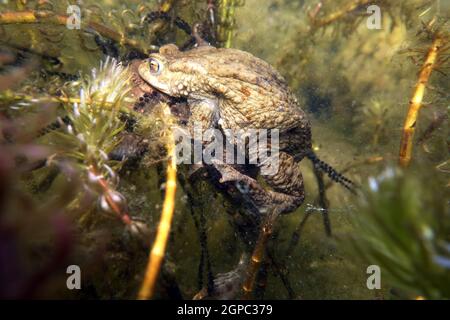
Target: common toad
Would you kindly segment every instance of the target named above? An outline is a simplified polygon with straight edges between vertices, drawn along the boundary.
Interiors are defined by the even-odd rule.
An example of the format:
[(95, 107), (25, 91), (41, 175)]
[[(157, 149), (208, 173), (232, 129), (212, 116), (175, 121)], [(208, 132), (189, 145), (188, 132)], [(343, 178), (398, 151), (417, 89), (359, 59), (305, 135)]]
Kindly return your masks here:
[[(257, 129), (279, 129), (279, 167), (275, 174), (261, 175), (273, 190), (265, 190), (255, 179), (238, 171), (232, 166), (215, 162), (214, 166), (221, 173), (221, 183), (245, 184), (246, 196), (261, 213), (270, 208), (279, 213), (288, 213), (300, 206), (304, 200), (304, 188), (302, 175), (297, 162), (306, 156), (323, 169), (335, 180), (341, 182), (345, 185), (348, 180), (340, 175), (333, 169), (319, 160), (311, 150), (311, 125), (295, 96), (289, 88), (286, 81), (271, 65), (249, 53), (235, 49), (217, 48), (210, 46), (201, 46), (182, 53), (173, 43), (160, 48), (159, 53), (151, 54), (138, 68), (140, 76), (153, 87), (172, 97), (187, 99), (191, 114), (187, 127), (201, 122), (202, 128), (217, 128), (221, 130), (229, 129), (234, 130), (250, 128)], [(264, 162), (258, 165), (261, 170), (268, 162)]]

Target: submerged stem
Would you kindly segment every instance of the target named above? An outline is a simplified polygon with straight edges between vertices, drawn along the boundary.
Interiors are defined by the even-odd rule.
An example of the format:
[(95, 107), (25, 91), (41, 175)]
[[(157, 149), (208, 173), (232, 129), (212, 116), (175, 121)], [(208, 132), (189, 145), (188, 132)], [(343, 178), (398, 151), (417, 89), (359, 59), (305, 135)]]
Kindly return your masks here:
[(268, 213), (265, 218), (261, 223), (261, 227), (259, 235), (252, 255), (249, 264), (247, 272), (247, 277), (244, 282), (243, 287), (244, 295), (244, 299), (251, 299), (256, 278), (258, 272), (261, 266), (261, 264), (264, 258), (264, 255), (267, 243), (272, 233), (275, 222), (278, 216), (278, 212), (274, 210)]
[(152, 298), (154, 293), (156, 281), (160, 271), (166, 248), (172, 222), (175, 202), (176, 186), (176, 167), (175, 144), (172, 134), (170, 140), (166, 146), (169, 158), (166, 174), (166, 189), (162, 212), (161, 216), (155, 241), (151, 250), (146, 270), (145, 276), (138, 295), (138, 299), (143, 300)]
[(351, 2), (345, 6), (334, 12), (322, 18), (316, 18), (315, 16), (320, 9), (321, 5), (316, 8), (318, 9), (313, 10), (313, 13), (310, 12), (310, 18), (314, 27), (317, 28), (323, 27), (329, 25), (345, 16), (359, 7), (367, 4), (374, 1), (368, 0), (358, 0)]
[(440, 33), (436, 33), (433, 40), (432, 44), (427, 53), (425, 60), (423, 64), (409, 104), (408, 112), (404, 123), (400, 147), (399, 158), (399, 165), (406, 168), (410, 163), (412, 151), (412, 144), (416, 126), (419, 111), (422, 106), (422, 103), (426, 87), (433, 69), (438, 59), (439, 50), (444, 45), (444, 38)]
[[(54, 12), (48, 11), (40, 11), (28, 10), (30, 11), (10, 12), (6, 12), (0, 13), (0, 25), (15, 24), (34, 24), (47, 23), (57, 25), (65, 26), (69, 18), (68, 16), (55, 14)], [(102, 36), (124, 45), (131, 47), (141, 53), (145, 53), (145, 51), (137, 41), (131, 39), (127, 39), (124, 34), (119, 33), (108, 27), (93, 21), (88, 21), (87, 23), (81, 25), (81, 30), (87, 32), (91, 29), (93, 30)]]

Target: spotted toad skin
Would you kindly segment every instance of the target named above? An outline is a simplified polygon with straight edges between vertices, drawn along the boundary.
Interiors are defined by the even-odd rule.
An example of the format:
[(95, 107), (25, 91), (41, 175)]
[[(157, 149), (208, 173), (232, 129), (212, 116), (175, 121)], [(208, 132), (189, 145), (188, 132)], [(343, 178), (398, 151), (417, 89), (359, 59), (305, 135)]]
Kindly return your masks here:
[(153, 54), (138, 67), (139, 75), (151, 86), (171, 96), (186, 98), (191, 112), (188, 127), (192, 128), (194, 123), (201, 123), (203, 128), (233, 129), (278, 129), (280, 134), (280, 163), (278, 171), (273, 175), (262, 176), (273, 190), (266, 190), (253, 178), (238, 171), (232, 166), (217, 162), (213, 164), (221, 176), (221, 183), (233, 183), (245, 187), (246, 193), (245, 197), (261, 212), (272, 210), (282, 213), (291, 212), (301, 205), (304, 199), (303, 179), (297, 163), (311, 147), (311, 134), (310, 123), (284, 79), (274, 68), (264, 61), (246, 52), (234, 49), (217, 48), (210, 46), (201, 46), (182, 53), (173, 43), (161, 47), (159, 53)]

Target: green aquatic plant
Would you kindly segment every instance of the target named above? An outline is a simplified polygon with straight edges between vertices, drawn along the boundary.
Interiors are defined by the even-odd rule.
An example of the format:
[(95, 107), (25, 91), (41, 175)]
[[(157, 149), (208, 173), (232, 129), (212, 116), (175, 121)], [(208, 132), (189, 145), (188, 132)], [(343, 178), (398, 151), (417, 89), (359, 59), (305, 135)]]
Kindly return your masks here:
[[(142, 207), (138, 212), (130, 212), (129, 203), (130, 198), (124, 196), (119, 173), (126, 161), (126, 154), (119, 160), (111, 158), (111, 154), (122, 142), (127, 124), (123, 117), (140, 117), (131, 110), (135, 100), (130, 98), (130, 70), (114, 59), (106, 58), (98, 68), (93, 68), (90, 75), (82, 74), (79, 80), (73, 81), (66, 87), (61, 89), (58, 96), (51, 96), (44, 94), (40, 97), (34, 92), (28, 96), (20, 95), (11, 100), (9, 94), (1, 97), (7, 106), (1, 110), (5, 120), (0, 121), (0, 151), (11, 166), (9, 175), (16, 185), (8, 198), (2, 199), (6, 210), (4, 217), (13, 221), (13, 226), (19, 230), (27, 223), (22, 218), (24, 209), (20, 205), (20, 198), (27, 199), (27, 205), (37, 207), (28, 213), (35, 213), (35, 219), (43, 218), (41, 223), (53, 218), (54, 214), (64, 213), (64, 219), (74, 219), (64, 222), (76, 230), (84, 230), (83, 239), (89, 236), (89, 231), (109, 220), (122, 222), (124, 227), (120, 228), (128, 235), (142, 243), (148, 239), (148, 229), (146, 224), (135, 217), (144, 215)], [(27, 296), (32, 294), (20, 291), (1, 293), (7, 296)], [(156, 141), (165, 141), (164, 132), (160, 130)], [(0, 229), (11, 222), (0, 219)], [(20, 165), (13, 166), (16, 157), (22, 158)], [(147, 117), (146, 125), (152, 126), (151, 117)], [(50, 226), (42, 229), (50, 233), (54, 231)], [(40, 199), (46, 199), (41, 206), (36, 204)], [(28, 280), (25, 276), (23, 285), (28, 286)], [(68, 250), (63, 257), (73, 252)], [(22, 254), (27, 255), (27, 251), (23, 250)], [(76, 242), (70, 240), (71, 246)], [(37, 240), (35, 245), (41, 244)], [(148, 138), (153, 139), (149, 133)]]
[(220, 45), (226, 48), (230, 48), (232, 43), (232, 38), (236, 28), (235, 13), (236, 8), (243, 5), (245, 1), (239, 0), (218, 0), (219, 6), (218, 12), (219, 18), (218, 25), (217, 29), (218, 41)]
[[(66, 28), (66, 23), (70, 22), (70, 17), (65, 14), (66, 8), (65, 4), (48, 2), (36, 5), (25, 1), (1, 6), (0, 28), (7, 36), (1, 40), (7, 50), (0, 63), (5, 62), (5, 72), (1, 76), (1, 88), (2, 115), (17, 117), (23, 122), (28, 122), (27, 132), (32, 140), (48, 147), (48, 151), (23, 182), (37, 186), (30, 192), (30, 197), (49, 197), (49, 192), (55, 192), (62, 199), (68, 199), (63, 194), (66, 184), (73, 192), (73, 198), (59, 205), (55, 211), (77, 212), (74, 227), (86, 228), (84, 238), (94, 229), (111, 217), (123, 222), (130, 235), (143, 235), (147, 244), (146, 226), (138, 218), (145, 216), (148, 203), (131, 212), (128, 204), (143, 197), (132, 190), (134, 186), (128, 188), (119, 182), (126, 171), (120, 172), (127, 159), (127, 154), (119, 155), (121, 159), (112, 159), (111, 152), (129, 147), (120, 146), (124, 137), (136, 128), (136, 135), (149, 141), (150, 155), (155, 164), (168, 157), (158, 146), (168, 145), (170, 133), (170, 112), (152, 101), (153, 115), (132, 112), (133, 105), (140, 96), (130, 97), (131, 82), (129, 68), (109, 57), (88, 76), (76, 68), (90, 69), (92, 57), (97, 61), (100, 53), (115, 57), (121, 56), (125, 63), (156, 47), (149, 44), (140, 47), (138, 39), (152, 39), (147, 33), (155, 30), (146, 27), (145, 17), (153, 8), (143, 6), (130, 8), (119, 5), (108, 12), (102, 7), (88, 3), (81, 7), (82, 18), (80, 28)], [(170, 218), (174, 211), (176, 178), (173, 159), (171, 159), (166, 184), (166, 198), (159, 230), (148, 268), (151, 274), (158, 275), (164, 256), (171, 223)], [(58, 107), (58, 117), (56, 122), (43, 121), (35, 124), (21, 114), (40, 107), (42, 103)], [(164, 12), (180, 9), (175, 1), (164, 1), (159, 8)], [(26, 30), (23, 36), (14, 36), (22, 29)], [(34, 180), (41, 180), (39, 176), (44, 176), (45, 185)], [(159, 260), (156, 266), (151, 262), (156, 256)], [(57, 115), (52, 112), (47, 114), (55, 120)], [(72, 53), (78, 58), (70, 63)], [(9, 139), (14, 136), (5, 129)], [(20, 59), (26, 63), (13, 64)], [(72, 48), (73, 52), (64, 51), (68, 47)], [(146, 177), (146, 183), (155, 176)], [(31, 41), (26, 41), (27, 36), (32, 37)], [(163, 38), (164, 31), (157, 36)], [(164, 21), (168, 26), (172, 21)], [(153, 286), (157, 278), (153, 276)], [(15, 125), (8, 123), (8, 128)]]
[[(55, 150), (51, 147), (40, 142), (35, 138), (41, 135), (42, 129), (51, 124), (57, 113), (57, 104), (48, 102), (33, 101), (28, 104), (16, 105), (11, 105), (10, 111), (2, 106), (0, 117), (0, 233), (2, 243), (13, 250), (2, 250), (2, 255), (12, 269), (2, 272), (2, 279), (6, 280), (0, 289), (0, 298), (34, 298), (40, 295), (40, 288), (51, 280), (53, 274), (66, 263), (68, 258), (73, 251), (73, 244), (72, 215), (76, 216), (82, 213), (82, 208), (67, 205), (76, 201), (78, 195), (82, 190), (82, 184), (70, 165), (64, 164), (60, 168), (65, 174), (66, 182), (59, 185), (57, 195), (49, 195), (45, 202), (33, 191), (31, 173), (43, 167)], [(37, 246), (47, 246), (50, 240), (52, 245), (47, 252), (47, 257), (42, 263), (36, 264), (36, 257), (33, 252)], [(3, 82), (3, 89), (9, 89), (21, 81), (20, 77), (16, 77), (15, 81)]]
[(310, 24), (310, 29), (313, 33), (320, 29), (329, 27), (333, 28), (334, 34), (339, 34), (347, 36), (355, 31), (360, 24), (368, 22), (368, 17), (377, 12), (373, 9), (378, 8), (380, 16), (380, 24), (381, 22), (381, 13), (390, 17), (390, 28), (391, 30), (400, 23), (404, 23), (411, 27), (420, 23), (420, 18), (430, 14), (441, 16), (445, 16), (445, 12), (441, 11), (441, 4), (440, 0), (401, 0), (397, 1), (375, 0), (340, 0), (327, 3), (320, 1), (311, 6), (308, 12), (308, 16)]
[(402, 297), (413, 298), (421, 296), (427, 299), (450, 299), (450, 213), (445, 189), (440, 190), (426, 182), (430, 177), (417, 178), (392, 168), (377, 177), (369, 178), (367, 187), (360, 205), (355, 216), (355, 233), (352, 238), (353, 249), (370, 265), (378, 265), (381, 270), (382, 282), (384, 286), (392, 286), (400, 290)]
[[(114, 190), (118, 182), (117, 170), (120, 169), (120, 162), (110, 160), (108, 154), (113, 151), (120, 141), (119, 135), (124, 129), (124, 125), (119, 116), (119, 109), (126, 108), (125, 99), (130, 90), (128, 70), (124, 68), (115, 60), (107, 59), (101, 64), (99, 69), (94, 68), (90, 77), (82, 80), (80, 84), (79, 96), (75, 99), (69, 97), (63, 105), (67, 112), (67, 124), (63, 124), (66, 130), (50, 132), (54, 137), (49, 138), (49, 145), (53, 146), (57, 151), (52, 157), (48, 165), (60, 162), (73, 161), (84, 178), (86, 189), (96, 189), (101, 197), (101, 207), (106, 211), (113, 212), (126, 223), (131, 223), (123, 196)], [(77, 86), (77, 82), (72, 85)]]
[[(113, 6), (108, 12), (92, 0), (83, 5), (70, 9), (68, 4), (56, 1), (47, 1), (36, 3), (32, 1), (17, 1), (1, 5), (0, 20), (0, 25), (5, 36), (2, 42), (16, 44), (25, 37), (15, 37), (18, 30), (24, 30), (20, 28), (31, 24), (35, 28), (26, 28), (26, 35), (31, 41), (27, 45), (31, 48), (38, 48), (50, 55), (59, 55), (73, 41), (78, 40), (81, 47), (87, 51), (104, 51), (104, 45), (108, 45), (110, 49), (118, 44), (114, 51), (124, 47), (143, 53), (148, 49), (143, 40), (148, 37), (146, 30), (140, 27), (140, 18), (137, 13), (145, 8), (125, 6), (121, 4)], [(46, 49), (42, 41), (49, 45)]]
[(357, 113), (353, 120), (356, 123), (360, 133), (369, 137), (373, 145), (377, 145), (381, 142), (385, 141), (389, 137), (389, 133), (388, 129), (390, 126), (390, 111), (392, 110), (392, 106), (387, 105), (378, 100), (373, 100), (365, 105), (357, 109)]

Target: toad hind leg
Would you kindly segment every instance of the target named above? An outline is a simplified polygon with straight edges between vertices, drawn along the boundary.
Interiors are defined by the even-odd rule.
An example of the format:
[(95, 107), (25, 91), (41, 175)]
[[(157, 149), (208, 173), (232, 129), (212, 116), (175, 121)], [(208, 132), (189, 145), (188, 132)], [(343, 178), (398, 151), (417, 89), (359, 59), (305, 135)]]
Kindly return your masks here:
[[(303, 179), (299, 166), (293, 157), (284, 152), (279, 152), (279, 164), (277, 172), (275, 174), (267, 175), (262, 174), (266, 170), (261, 170), (261, 174), (266, 182), (275, 192), (271, 192), (276, 199), (277, 205), (281, 213), (288, 213), (293, 211), (299, 207), (303, 202), (305, 197)], [(270, 164), (262, 163), (261, 169)]]
[(249, 201), (257, 208), (260, 213), (264, 213), (270, 210), (274, 210), (278, 213), (288, 213), (293, 211), (303, 203), (304, 197), (303, 178), (296, 162), (291, 156), (285, 153), (281, 152), (279, 166), (276, 173), (272, 175), (263, 175), (264, 179), (273, 190), (266, 190), (254, 179), (241, 173), (232, 167), (216, 160), (213, 163), (214, 167), (219, 171), (221, 175), (220, 183), (234, 182), (236, 186), (248, 201)]

